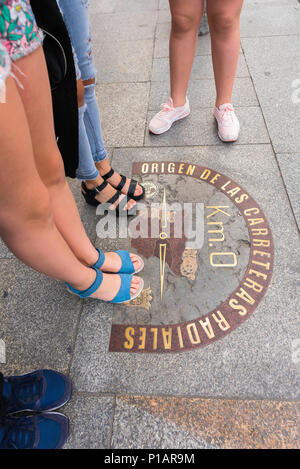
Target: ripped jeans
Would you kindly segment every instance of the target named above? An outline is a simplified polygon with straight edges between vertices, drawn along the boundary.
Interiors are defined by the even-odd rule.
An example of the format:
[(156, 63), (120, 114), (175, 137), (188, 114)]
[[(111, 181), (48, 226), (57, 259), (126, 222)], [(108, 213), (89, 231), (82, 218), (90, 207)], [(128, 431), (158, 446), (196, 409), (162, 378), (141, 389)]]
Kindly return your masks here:
[[(94, 163), (104, 160), (107, 156), (103, 140), (100, 117), (95, 90), (95, 84), (91, 84), (84, 87), (85, 105), (79, 108), (79, 162), (76, 174), (77, 178), (83, 180), (89, 180), (96, 179), (99, 173)], [(77, 79), (81, 78), (82, 81), (89, 80), (96, 77), (96, 72), (93, 59), (91, 44), (89, 13), (88, 9), (89, 5), (88, 0), (57, 0), (63, 15), (65, 23), (69, 33), (74, 52), (74, 57)]]

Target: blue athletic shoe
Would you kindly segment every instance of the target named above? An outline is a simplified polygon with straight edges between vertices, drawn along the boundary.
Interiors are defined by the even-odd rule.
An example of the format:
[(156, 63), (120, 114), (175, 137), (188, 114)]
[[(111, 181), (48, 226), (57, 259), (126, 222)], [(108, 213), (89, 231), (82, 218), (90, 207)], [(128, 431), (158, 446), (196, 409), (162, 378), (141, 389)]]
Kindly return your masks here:
[(62, 406), (70, 399), (72, 386), (70, 378), (58, 372), (51, 370), (39, 370), (34, 372), (19, 376), (4, 377), (2, 394), (7, 406), (6, 410), (6, 414), (27, 411), (34, 411), (38, 412), (54, 410)]
[(13, 418), (7, 418), (2, 419), (0, 429), (0, 449), (61, 449), (68, 438), (69, 428), (68, 418), (61, 414), (53, 412), (54, 413), (45, 413), (27, 417)]

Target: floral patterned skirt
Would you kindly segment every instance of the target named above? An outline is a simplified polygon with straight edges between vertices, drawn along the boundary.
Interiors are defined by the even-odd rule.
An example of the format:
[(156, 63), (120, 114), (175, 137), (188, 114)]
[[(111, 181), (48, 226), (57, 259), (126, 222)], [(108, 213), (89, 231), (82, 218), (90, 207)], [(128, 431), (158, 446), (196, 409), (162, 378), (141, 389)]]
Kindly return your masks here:
[[(22, 57), (26, 56), (40, 46), (43, 40), (43, 35), (37, 26), (30, 4), (29, 0), (0, 0), (0, 102), (4, 101), (4, 83), (11, 69), (11, 61), (15, 61)], [(2, 91), (2, 100), (1, 98)]]

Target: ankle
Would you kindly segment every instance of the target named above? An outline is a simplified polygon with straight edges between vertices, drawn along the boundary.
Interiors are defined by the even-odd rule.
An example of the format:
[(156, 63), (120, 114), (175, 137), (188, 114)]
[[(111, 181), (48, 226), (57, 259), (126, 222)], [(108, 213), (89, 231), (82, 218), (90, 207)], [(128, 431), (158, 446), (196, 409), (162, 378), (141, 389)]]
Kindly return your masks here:
[(185, 105), (186, 101), (186, 97), (177, 97), (173, 98), (172, 96), (173, 106), (175, 107), (173, 108), (182, 107)]
[(102, 184), (103, 183), (103, 179), (99, 174), (97, 178), (92, 180), (87, 180), (86, 179), (85, 184), (88, 189), (93, 189), (98, 186)]
[(231, 96), (230, 98), (220, 99), (216, 99), (215, 107), (216, 106), (218, 108), (222, 105), (226, 103), (231, 103)]
[(84, 266), (89, 267), (93, 266), (98, 260), (99, 258), (99, 254), (97, 250), (95, 249), (91, 249), (91, 251), (83, 258), (78, 260), (84, 265)]
[(96, 168), (97, 166), (98, 171), (104, 173), (102, 172), (107, 172), (110, 168), (110, 164), (107, 157), (103, 160), (99, 161), (95, 163)]
[(81, 291), (83, 291), (89, 288), (94, 282), (96, 278), (96, 271), (93, 269), (89, 268), (85, 268), (85, 270), (82, 275), (82, 278), (78, 279), (79, 280), (71, 283), (69, 284), (75, 289)]

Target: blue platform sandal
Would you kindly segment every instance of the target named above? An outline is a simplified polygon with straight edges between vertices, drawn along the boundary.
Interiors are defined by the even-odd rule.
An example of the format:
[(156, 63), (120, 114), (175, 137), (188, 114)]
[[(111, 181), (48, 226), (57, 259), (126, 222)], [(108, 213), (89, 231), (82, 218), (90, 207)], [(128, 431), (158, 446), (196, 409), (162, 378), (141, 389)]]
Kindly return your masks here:
[[(139, 261), (141, 265), (139, 269), (135, 271), (134, 266), (131, 260), (129, 251), (123, 250), (119, 250), (115, 251), (112, 251), (119, 255), (122, 261), (122, 265), (119, 271), (117, 272), (109, 272), (107, 273), (128, 274), (136, 274), (142, 271), (144, 267), (144, 263), (142, 259), (137, 255), (135, 254)], [(100, 249), (96, 248), (99, 254), (99, 257), (97, 261), (92, 267), (99, 269), (101, 268), (105, 260), (105, 255)]]
[[(134, 299), (138, 297), (142, 291), (144, 286), (144, 282), (142, 278), (140, 287), (136, 294), (131, 296), (130, 293), (131, 283), (132, 279), (132, 275), (122, 273), (117, 275), (119, 275), (121, 279), (121, 285), (119, 290), (115, 297), (111, 300), (105, 302), (110, 303), (124, 303)], [(96, 278), (92, 285), (87, 289), (83, 291), (78, 290), (72, 287), (70, 284), (66, 283), (68, 290), (72, 293), (82, 298), (87, 298), (91, 296), (99, 288), (102, 283), (103, 279), (103, 274), (98, 268), (92, 267), (96, 273)], [(105, 301), (104, 299), (100, 301)]]

